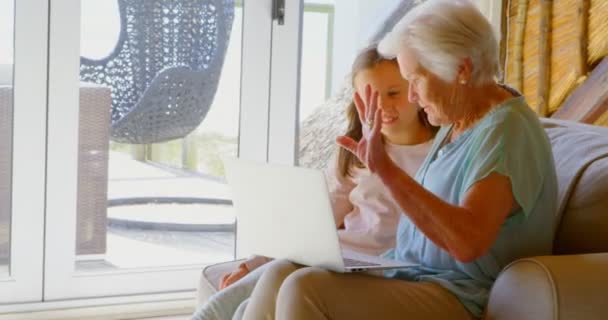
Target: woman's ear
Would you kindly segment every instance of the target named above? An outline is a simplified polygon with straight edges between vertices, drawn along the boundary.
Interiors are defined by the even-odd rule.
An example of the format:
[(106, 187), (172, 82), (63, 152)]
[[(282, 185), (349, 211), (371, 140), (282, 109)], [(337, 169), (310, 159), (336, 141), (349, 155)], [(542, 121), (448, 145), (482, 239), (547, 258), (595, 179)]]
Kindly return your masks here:
[(467, 85), (471, 80), (472, 72), (473, 67), (471, 59), (469, 57), (465, 57), (460, 64), (457, 76), (457, 82), (462, 85)]

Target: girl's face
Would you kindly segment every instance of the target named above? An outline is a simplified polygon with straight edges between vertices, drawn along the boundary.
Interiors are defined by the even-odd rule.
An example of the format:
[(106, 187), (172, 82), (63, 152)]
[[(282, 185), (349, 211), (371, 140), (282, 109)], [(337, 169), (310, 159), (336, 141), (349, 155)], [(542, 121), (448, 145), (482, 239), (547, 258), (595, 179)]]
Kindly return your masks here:
[(416, 104), (408, 102), (408, 82), (401, 77), (400, 71), (398, 66), (395, 62), (387, 61), (382, 61), (369, 69), (365, 69), (358, 72), (355, 77), (353, 82), (355, 89), (362, 98), (365, 99), (365, 87), (369, 84), (373, 90), (378, 91), (378, 107), (382, 109), (382, 134), (389, 142), (397, 144), (415, 134), (414, 130), (426, 130), (424, 126), (420, 123), (418, 116), (418, 108)]
[(397, 57), (401, 74), (409, 83), (408, 100), (412, 103), (417, 103), (425, 112), (430, 123), (435, 126), (439, 126), (448, 124), (452, 122), (453, 118), (447, 111), (456, 111), (454, 110), (449, 110), (450, 101), (451, 97), (448, 93), (453, 92), (453, 88), (447, 83), (421, 66), (418, 62), (417, 56), (411, 49), (405, 48)]

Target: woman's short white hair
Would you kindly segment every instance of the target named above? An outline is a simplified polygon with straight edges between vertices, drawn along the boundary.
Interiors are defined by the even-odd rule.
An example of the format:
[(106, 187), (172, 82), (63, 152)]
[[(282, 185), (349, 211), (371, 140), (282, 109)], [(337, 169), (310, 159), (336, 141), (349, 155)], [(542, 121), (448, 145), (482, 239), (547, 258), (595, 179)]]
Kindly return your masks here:
[(428, 0), (410, 10), (380, 42), (378, 48), (379, 52), (385, 57), (394, 58), (406, 47), (412, 49), (417, 55), (422, 66), (446, 82), (454, 82), (458, 69), (464, 58), (470, 57), (473, 66), (471, 83), (477, 85), (496, 80), (500, 73), (498, 44), (491, 25), (474, 4), (466, 0)]

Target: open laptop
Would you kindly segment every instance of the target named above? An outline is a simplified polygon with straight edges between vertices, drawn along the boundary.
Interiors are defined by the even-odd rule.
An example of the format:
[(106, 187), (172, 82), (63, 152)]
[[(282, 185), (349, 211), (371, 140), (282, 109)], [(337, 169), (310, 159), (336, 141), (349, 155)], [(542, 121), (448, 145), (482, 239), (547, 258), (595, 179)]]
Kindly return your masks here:
[(246, 257), (253, 254), (276, 258), (286, 259), (304, 265), (320, 267), (338, 272), (351, 272), (375, 269), (385, 269), (409, 267), (416, 264), (370, 256), (349, 251), (341, 251), (324, 174), (320, 170), (282, 165), (265, 164), (234, 158), (224, 158), (224, 164), (227, 181), (231, 188), (237, 220), (237, 237), (236, 245), (238, 257)]

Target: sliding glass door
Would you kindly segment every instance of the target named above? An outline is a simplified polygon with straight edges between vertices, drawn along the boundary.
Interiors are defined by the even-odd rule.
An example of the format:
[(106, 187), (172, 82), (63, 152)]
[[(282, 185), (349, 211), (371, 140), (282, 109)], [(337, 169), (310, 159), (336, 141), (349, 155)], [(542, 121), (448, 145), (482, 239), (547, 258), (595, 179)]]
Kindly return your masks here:
[(180, 1), (151, 0), (72, 0), (52, 1), (50, 10), (49, 119), (46, 256), (45, 267), (46, 282), (45, 299), (50, 300), (185, 291), (194, 290), (202, 265), (234, 259), (234, 218), (226, 186), (222, 180), (221, 156), (236, 156), (238, 141), (242, 4), (229, 1), (195, 0)]
[(229, 191), (224, 179), (221, 157), (240, 156), (293, 163), (295, 155), (295, 121), (283, 119), (295, 116), (298, 67), (298, 36), (277, 46), (270, 43), (299, 29), (300, 1), (287, 1), (284, 25), (272, 19), (272, 0), (229, 1), (199, 0), (170, 1), (166, 0), (52, 0), (50, 10), (48, 147), (45, 255), (45, 300), (55, 300), (173, 292), (194, 292), (203, 265), (234, 259), (235, 220)]
[(44, 220), (45, 138), (45, 128), (47, 36), (47, 2), (40, 0), (0, 0), (0, 176), (0, 305), (19, 302), (40, 301), (42, 297), (43, 225)]
[(276, 1), (270, 0), (0, 0), (0, 141), (3, 151), (0, 156), (0, 313), (29, 310), (29, 303), (42, 303), (34, 309), (45, 310), (44, 303), (79, 301), (97, 298), (105, 304), (120, 301), (146, 301), (145, 295), (163, 293), (154, 299), (192, 299), (203, 265), (234, 259), (235, 219), (221, 158), (238, 156), (257, 160), (295, 164), (296, 154), (303, 0)]

